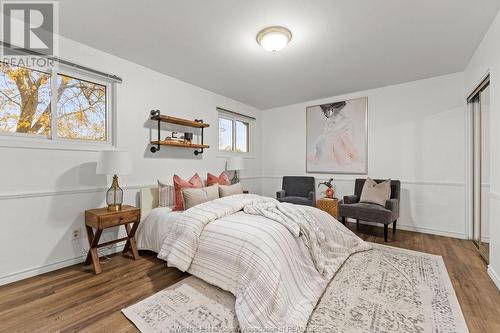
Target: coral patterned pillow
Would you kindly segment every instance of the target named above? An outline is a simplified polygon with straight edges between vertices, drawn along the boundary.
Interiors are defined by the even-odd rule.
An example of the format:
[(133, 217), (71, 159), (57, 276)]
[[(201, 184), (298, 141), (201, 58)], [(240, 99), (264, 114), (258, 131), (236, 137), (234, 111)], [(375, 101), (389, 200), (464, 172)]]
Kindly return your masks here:
[(173, 180), (175, 191), (175, 206), (174, 210), (184, 210), (184, 206), (182, 194), (182, 188), (199, 188), (203, 187), (203, 183), (197, 172), (188, 182), (177, 175), (174, 175)]
[(225, 172), (222, 172), (218, 177), (210, 173), (207, 173), (207, 186), (216, 185), (214, 184), (225, 185), (231, 185), (231, 183), (228, 176), (227, 176)]

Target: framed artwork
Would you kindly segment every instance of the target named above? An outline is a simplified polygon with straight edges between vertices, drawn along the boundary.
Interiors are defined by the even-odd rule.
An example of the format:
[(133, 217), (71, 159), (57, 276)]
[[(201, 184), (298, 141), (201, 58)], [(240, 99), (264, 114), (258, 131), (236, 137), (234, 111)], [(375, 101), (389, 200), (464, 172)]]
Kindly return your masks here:
[(306, 168), (307, 173), (330, 173), (367, 174), (367, 117), (368, 97), (354, 99), (306, 107), (307, 145)]

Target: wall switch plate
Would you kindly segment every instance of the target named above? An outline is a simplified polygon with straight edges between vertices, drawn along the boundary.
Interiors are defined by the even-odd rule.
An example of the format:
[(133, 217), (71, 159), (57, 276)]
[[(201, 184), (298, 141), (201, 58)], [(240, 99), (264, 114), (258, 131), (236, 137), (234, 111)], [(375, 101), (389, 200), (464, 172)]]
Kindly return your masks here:
[(75, 228), (74, 230), (73, 228), (72, 235), (72, 239), (75, 240), (80, 239), (81, 235), (81, 228)]

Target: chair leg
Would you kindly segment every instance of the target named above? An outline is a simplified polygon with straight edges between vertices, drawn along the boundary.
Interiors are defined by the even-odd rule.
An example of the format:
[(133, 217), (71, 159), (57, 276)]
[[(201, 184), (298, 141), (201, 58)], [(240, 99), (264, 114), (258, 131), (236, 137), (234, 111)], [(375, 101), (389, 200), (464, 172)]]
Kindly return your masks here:
[(384, 224), (384, 241), (387, 242), (388, 240), (388, 224)]
[(395, 235), (396, 231), (396, 225), (397, 221), (396, 219), (393, 223), (393, 235)]
[(346, 223), (346, 219), (343, 215), (341, 218), (341, 222), (344, 226)]
[(356, 226), (358, 230), (359, 228), (359, 219), (356, 219)]

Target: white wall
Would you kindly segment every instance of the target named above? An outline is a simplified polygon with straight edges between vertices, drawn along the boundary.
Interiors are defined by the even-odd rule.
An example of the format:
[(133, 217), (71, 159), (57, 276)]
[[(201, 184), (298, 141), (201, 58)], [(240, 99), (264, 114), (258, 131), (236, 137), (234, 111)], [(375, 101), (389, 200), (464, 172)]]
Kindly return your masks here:
[[(120, 177), (121, 185), (126, 189), (125, 200), (127, 204), (136, 204), (138, 187), (155, 184), (157, 179), (171, 180), (174, 173), (188, 178), (196, 171), (204, 179), (207, 172), (218, 173), (224, 170), (226, 158), (217, 157), (218, 134), (216, 106), (257, 117), (251, 149), (255, 158), (246, 159), (246, 169), (241, 173), (243, 185), (255, 193), (260, 193), (260, 181), (254, 177), (260, 175), (260, 111), (254, 108), (150, 70), (146, 68), (66, 39), (60, 39), (60, 56), (65, 59), (123, 77), (123, 83), (117, 85), (117, 142), (119, 148), (130, 151), (133, 158), (134, 174)], [(2, 227), (0, 235), (0, 284), (81, 261), (82, 248), (89, 248), (84, 233), (83, 213), (85, 209), (104, 206), (104, 190), (107, 183), (105, 177), (94, 175), (97, 152), (12, 148), (0, 147), (0, 219)], [(202, 157), (195, 158), (191, 149), (163, 149), (154, 155), (149, 152), (149, 130), (146, 126), (150, 109), (160, 109), (163, 113), (191, 119), (200, 118), (211, 125), (206, 131), (206, 139), (211, 148), (206, 150)], [(73, 229), (80, 227), (82, 231), (82, 238), (72, 242), (71, 234)], [(103, 236), (108, 239), (112, 236), (109, 232)]]
[(490, 73), (490, 159), (490, 179), (491, 183), (490, 202), (490, 223), (489, 227), (490, 245), (490, 263), (488, 272), (500, 290), (500, 222), (500, 182), (500, 80), (500, 12), (491, 25), (489, 29), (465, 70), (464, 74), (465, 80), (465, 91), (467, 96), (475, 88), (486, 74)]
[[(305, 175), (306, 143), (306, 107), (334, 101), (368, 96), (368, 175), (374, 177), (398, 179), (402, 181), (401, 217), (398, 223), (401, 228), (457, 237), (466, 238), (465, 208), (465, 159), (464, 150), (465, 108), (463, 94), (463, 72), (433, 78), (292, 105), (263, 111), (263, 149), (262, 153), (263, 171), (263, 195), (273, 195), (281, 187), (281, 175)], [(339, 197), (353, 192), (355, 175), (310, 174), (321, 180), (334, 177)]]

